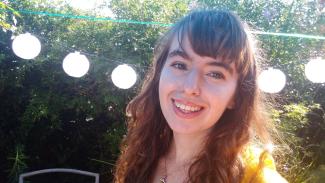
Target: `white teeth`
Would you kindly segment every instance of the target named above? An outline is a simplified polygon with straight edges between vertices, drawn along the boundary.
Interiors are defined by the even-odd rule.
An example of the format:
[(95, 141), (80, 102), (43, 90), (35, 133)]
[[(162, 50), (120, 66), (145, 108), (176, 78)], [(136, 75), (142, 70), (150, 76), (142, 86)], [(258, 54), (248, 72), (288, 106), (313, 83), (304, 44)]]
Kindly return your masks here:
[(189, 106), (176, 102), (175, 103), (176, 107), (179, 108), (185, 112), (196, 112), (202, 109), (200, 108), (202, 107), (197, 107)]

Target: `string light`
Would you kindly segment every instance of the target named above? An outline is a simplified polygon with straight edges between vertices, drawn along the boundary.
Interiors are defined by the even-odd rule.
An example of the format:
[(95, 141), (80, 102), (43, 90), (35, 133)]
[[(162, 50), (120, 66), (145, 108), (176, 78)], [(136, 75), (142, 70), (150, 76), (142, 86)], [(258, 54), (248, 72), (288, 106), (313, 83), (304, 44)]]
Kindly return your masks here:
[(308, 79), (313, 82), (316, 83), (325, 83), (325, 71), (324, 73), (325, 65), (325, 60), (323, 60), (319, 57), (320, 58), (312, 59), (305, 65), (305, 74), (307, 78)]
[(63, 66), (63, 69), (69, 76), (78, 78), (83, 76), (88, 72), (90, 64), (86, 56), (83, 55), (78, 52), (73, 52), (75, 53), (70, 53), (64, 58), (62, 66)]
[(29, 33), (24, 33), (26, 34), (21, 34), (14, 38), (12, 45), (13, 52), (19, 57), (25, 59), (32, 59), (38, 56), (41, 50), (41, 44), (39, 40), (34, 36)]
[(277, 93), (281, 91), (284, 87), (286, 82), (286, 78), (283, 72), (277, 69), (269, 68), (268, 70), (264, 70), (258, 77), (258, 85), (261, 90), (267, 93)]
[[(171, 26), (175, 24), (164, 23), (152, 21), (148, 22), (144, 21), (131, 20), (123, 19), (114, 19), (106, 17), (85, 16), (80, 15), (68, 14), (56, 13), (42, 12), (38, 11), (22, 10), (16, 10), (16, 12), (18, 12), (22, 14), (41, 15), (45, 16), (56, 17), (68, 18), (77, 19), (81, 19), (93, 21), (109, 21), (117, 23), (126, 23), (137, 24), (150, 25), (167, 26)], [(0, 8), (0, 12), (12, 12), (12, 10), (8, 10)]]
[(133, 68), (125, 64), (124, 64), (116, 67), (113, 71), (111, 75), (112, 80), (114, 85), (122, 89), (127, 89), (131, 87), (135, 84), (137, 76), (136, 77), (136, 73)]
[[(17, 36), (13, 41), (12, 46), (14, 53), (18, 56), (24, 59), (33, 59), (41, 52), (41, 42), (35, 37), (28, 33)], [(259, 88), (263, 91), (269, 93), (276, 93), (281, 91), (284, 87), (286, 82), (286, 78), (283, 72), (277, 69), (270, 68), (262, 72), (258, 79)], [(63, 69), (69, 76), (76, 77), (82, 77), (88, 72), (90, 64), (86, 56), (79, 53), (78, 51), (74, 53), (71, 53), (66, 56), (63, 61)], [(18, 10), (19, 13), (32, 14), (59, 17), (81, 19), (85, 19), (95, 21), (99, 21), (106, 20), (121, 23), (129, 23), (150, 25), (171, 26), (174, 24), (168, 24), (157, 22), (150, 22), (131, 20), (120, 19), (104, 18), (88, 16), (79, 16), (71, 14), (60, 14), (44, 12), (40, 12), (25, 10)], [(133, 86), (136, 81), (136, 73), (130, 66), (123, 64), (114, 69), (111, 76), (114, 85), (122, 89), (127, 89)], [(306, 77), (314, 83), (325, 83), (325, 72), (320, 70), (325, 67), (325, 61), (319, 58), (310, 61), (305, 68)], [(301, 38), (325, 40), (325, 37), (301, 34), (279, 33), (256, 31), (252, 31), (253, 34), (271, 35), (278, 36), (297, 37)], [(0, 11), (10, 11), (12, 10), (0, 9)]]
[(325, 37), (323, 36), (306, 35), (304, 34), (288, 33), (276, 33), (272, 32), (256, 31), (251, 31), (251, 33), (255, 34), (268, 35), (277, 36), (294, 37), (301, 38), (312, 39), (325, 40)]

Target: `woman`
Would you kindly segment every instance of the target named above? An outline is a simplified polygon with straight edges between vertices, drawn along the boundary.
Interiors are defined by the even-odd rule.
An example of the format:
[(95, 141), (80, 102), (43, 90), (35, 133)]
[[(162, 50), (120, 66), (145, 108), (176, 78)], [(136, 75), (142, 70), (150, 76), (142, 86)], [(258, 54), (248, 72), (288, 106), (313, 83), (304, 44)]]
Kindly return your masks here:
[(157, 44), (153, 65), (151, 70), (148, 74), (140, 92), (129, 104), (127, 110), (130, 119), (128, 125), (128, 133), (122, 145), (122, 152), (118, 160), (115, 176), (115, 182), (122, 183), (160, 183), (181, 183), (185, 182), (200, 183), (268, 182), (267, 174), (277, 178), (277, 182), (287, 182), (275, 171), (272, 158), (267, 151), (256, 153), (252, 147), (252, 140), (255, 135), (265, 144), (271, 142), (265, 124), (267, 120), (261, 110), (261, 101), (256, 82), (257, 71), (258, 67), (252, 41), (247, 31), (237, 16), (229, 12), (209, 10), (193, 12), (184, 18), (174, 26), (170, 30)]

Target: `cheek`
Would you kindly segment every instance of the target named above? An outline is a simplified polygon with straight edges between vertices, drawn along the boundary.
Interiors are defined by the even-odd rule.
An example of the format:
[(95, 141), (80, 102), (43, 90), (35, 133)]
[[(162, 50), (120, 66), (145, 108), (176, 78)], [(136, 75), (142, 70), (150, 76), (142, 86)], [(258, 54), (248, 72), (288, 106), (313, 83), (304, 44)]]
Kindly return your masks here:
[(161, 73), (159, 85), (159, 95), (163, 95), (165, 91), (166, 92), (173, 89), (177, 88), (180, 78), (176, 76), (175, 75), (171, 70), (167, 69), (163, 69)]
[(167, 68), (163, 68), (162, 73), (161, 71), (160, 81), (163, 82), (167, 83), (171, 81), (173, 80), (171, 79), (175, 79), (175, 77), (173, 73), (172, 71), (171, 73), (171, 70)]
[(207, 91), (208, 101), (212, 102), (213, 107), (214, 106), (217, 106), (218, 110), (221, 107), (227, 107), (229, 103), (230, 105), (232, 102), (235, 94), (236, 88), (236, 83), (230, 82), (229, 84), (223, 85), (212, 86), (210, 85), (205, 87), (205, 91)]
[(162, 99), (166, 94), (167, 96), (168, 90), (169, 87), (170, 89), (170, 79), (171, 81), (170, 75), (165, 71), (167, 70), (163, 69), (160, 76), (159, 83), (159, 98), (162, 103)]

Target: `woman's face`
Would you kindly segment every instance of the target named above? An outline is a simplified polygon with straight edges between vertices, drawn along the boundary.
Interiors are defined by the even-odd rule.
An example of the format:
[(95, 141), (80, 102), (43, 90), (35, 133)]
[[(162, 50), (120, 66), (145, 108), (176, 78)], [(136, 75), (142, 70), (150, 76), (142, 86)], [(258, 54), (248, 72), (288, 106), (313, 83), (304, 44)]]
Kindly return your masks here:
[(238, 76), (234, 64), (228, 64), (217, 59), (209, 57), (203, 57), (196, 54), (192, 49), (189, 41), (186, 35), (184, 39), (182, 49), (176, 36), (173, 41), (169, 50), (167, 59), (161, 73), (159, 85), (159, 95), (160, 105), (164, 116), (168, 124), (174, 133), (192, 134), (196, 133), (207, 132), (219, 120), (225, 109), (234, 107), (234, 96), (236, 89)]

